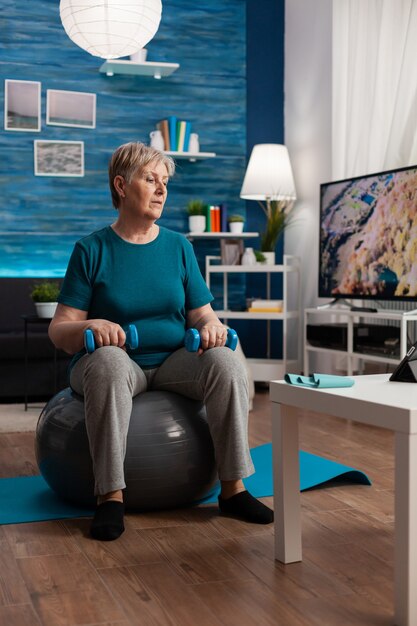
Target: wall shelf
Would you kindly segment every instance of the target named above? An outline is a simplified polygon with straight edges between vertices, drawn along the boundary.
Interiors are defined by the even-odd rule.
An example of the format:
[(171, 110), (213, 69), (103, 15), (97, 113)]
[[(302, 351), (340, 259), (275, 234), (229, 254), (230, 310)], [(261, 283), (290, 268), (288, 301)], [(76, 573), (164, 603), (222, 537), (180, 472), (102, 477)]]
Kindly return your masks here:
[(99, 69), (100, 73), (104, 73), (108, 76), (112, 76), (115, 74), (138, 75), (151, 77), (158, 79), (169, 76), (181, 66), (177, 63), (149, 62), (140, 63), (127, 60), (114, 59), (116, 60), (106, 60)]
[(211, 158), (215, 158), (217, 153), (208, 152), (190, 153), (192, 152), (169, 151), (164, 151), (164, 153), (177, 159), (185, 159), (194, 162), (200, 160)]
[(259, 232), (251, 232), (233, 233), (228, 231), (226, 232), (190, 232), (186, 234), (186, 237), (191, 240), (196, 239), (232, 239), (255, 238), (259, 236)]

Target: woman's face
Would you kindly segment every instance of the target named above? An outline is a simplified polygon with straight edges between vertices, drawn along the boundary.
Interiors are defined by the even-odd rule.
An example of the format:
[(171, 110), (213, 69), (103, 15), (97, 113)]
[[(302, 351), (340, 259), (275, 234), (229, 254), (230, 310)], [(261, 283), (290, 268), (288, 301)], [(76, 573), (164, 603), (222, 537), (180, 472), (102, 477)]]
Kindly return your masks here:
[(125, 198), (123, 202), (124, 206), (140, 216), (145, 217), (149, 219), (156, 220), (161, 216), (167, 196), (167, 186), (169, 178), (166, 167), (163, 163), (151, 162), (140, 172), (135, 175), (130, 183), (125, 183)]

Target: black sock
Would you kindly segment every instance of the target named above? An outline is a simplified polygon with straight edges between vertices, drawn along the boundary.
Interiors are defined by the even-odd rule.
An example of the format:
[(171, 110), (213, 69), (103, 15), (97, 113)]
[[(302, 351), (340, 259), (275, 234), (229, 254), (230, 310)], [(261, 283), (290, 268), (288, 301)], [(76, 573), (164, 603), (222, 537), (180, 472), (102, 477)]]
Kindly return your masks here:
[(218, 495), (219, 507), (221, 512), (233, 517), (237, 517), (249, 522), (261, 524), (267, 524), (273, 522), (274, 518), (274, 514), (272, 510), (252, 496), (248, 491), (243, 491), (229, 498), (225, 499)]
[(123, 520), (124, 512), (124, 506), (123, 502), (109, 500), (98, 505), (90, 529), (90, 533), (93, 538), (103, 541), (109, 541), (117, 539), (124, 532), (124, 524)]

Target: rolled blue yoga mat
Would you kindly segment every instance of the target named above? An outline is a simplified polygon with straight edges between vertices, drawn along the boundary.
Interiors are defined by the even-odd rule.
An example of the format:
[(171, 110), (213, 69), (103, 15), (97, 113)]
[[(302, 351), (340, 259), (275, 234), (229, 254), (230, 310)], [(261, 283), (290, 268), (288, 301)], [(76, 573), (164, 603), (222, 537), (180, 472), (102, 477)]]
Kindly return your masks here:
[[(20, 523), (80, 517), (88, 517), (93, 514), (93, 510), (75, 506), (67, 503), (59, 498), (49, 487), (42, 476), (32, 476), (0, 479), (0, 524)], [(300, 490), (302, 491), (327, 482), (337, 477), (343, 477), (350, 481), (366, 485), (371, 485), (369, 478), (362, 472), (355, 469), (300, 450), (299, 456), (300, 462)], [(256, 497), (273, 496), (272, 455), (272, 444), (268, 443), (251, 449), (251, 453), (256, 473), (244, 480), (246, 488)], [(219, 486), (199, 503), (210, 503), (217, 502), (217, 496), (220, 491)]]

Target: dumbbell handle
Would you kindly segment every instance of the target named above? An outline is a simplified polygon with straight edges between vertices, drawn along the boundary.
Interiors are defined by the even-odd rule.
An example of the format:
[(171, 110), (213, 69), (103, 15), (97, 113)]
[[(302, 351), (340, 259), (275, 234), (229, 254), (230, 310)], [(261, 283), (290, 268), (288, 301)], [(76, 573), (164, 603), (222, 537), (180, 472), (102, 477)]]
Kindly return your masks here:
[[(185, 337), (184, 344), (187, 350), (191, 352), (195, 352), (199, 349), (201, 340), (199, 331), (195, 328), (191, 328), (186, 331)], [(225, 346), (229, 348), (233, 351), (237, 348), (238, 337), (236, 331), (232, 329), (228, 329), (227, 333), (227, 337), (226, 341)]]
[[(138, 348), (139, 343), (138, 332), (136, 326), (131, 323), (126, 331), (126, 345), (132, 350)], [(90, 354), (95, 351), (96, 347), (94, 334), (91, 329), (86, 329), (84, 332), (84, 344), (86, 352)]]

